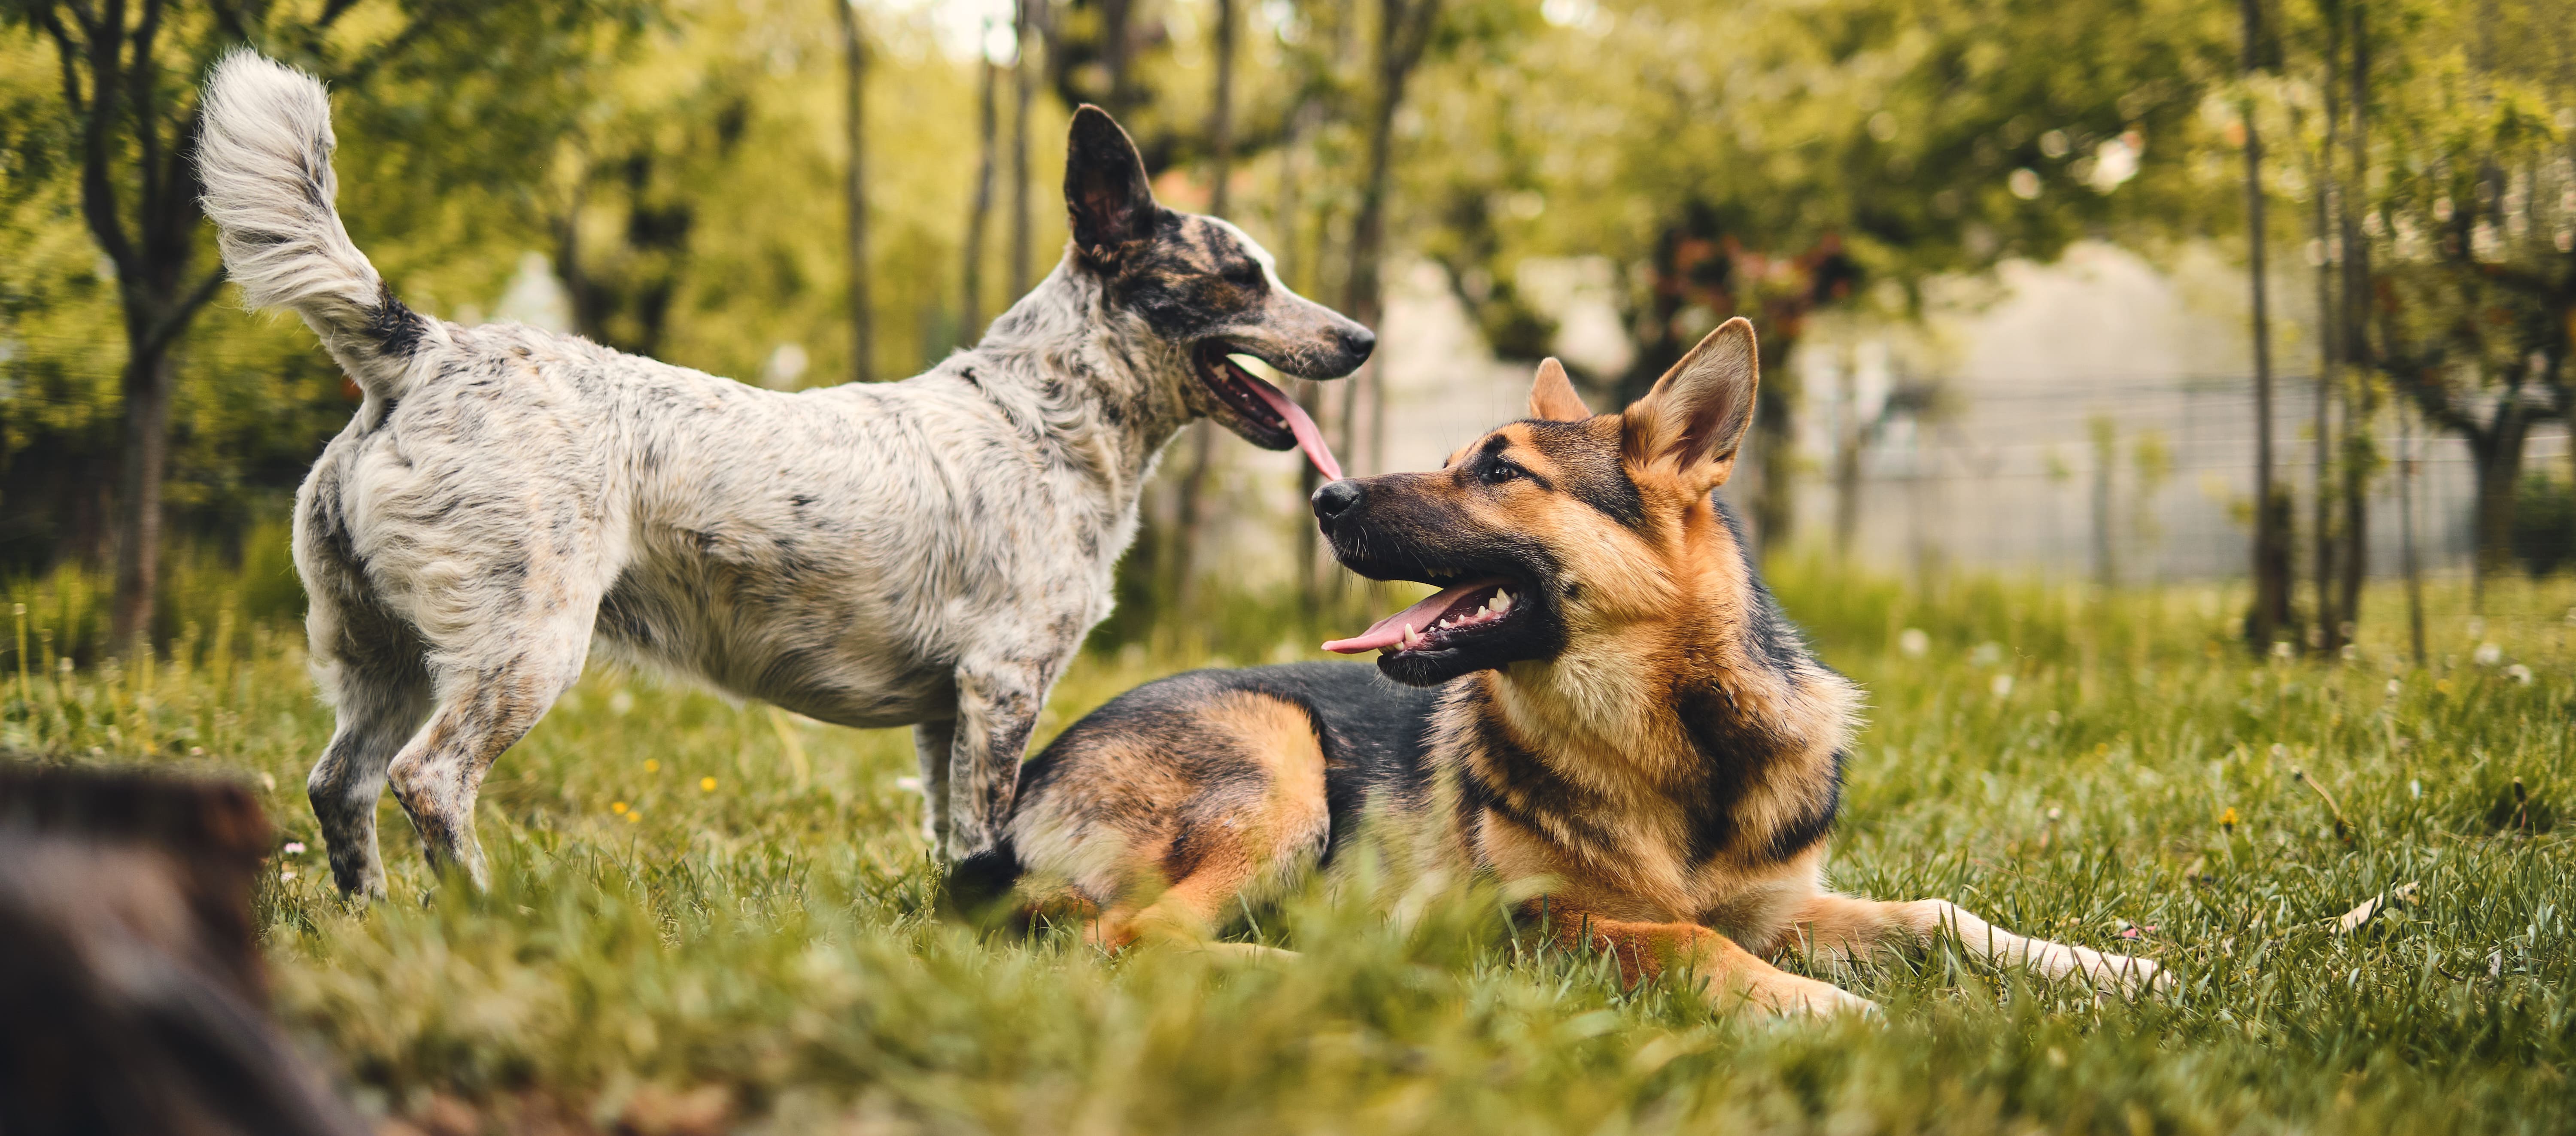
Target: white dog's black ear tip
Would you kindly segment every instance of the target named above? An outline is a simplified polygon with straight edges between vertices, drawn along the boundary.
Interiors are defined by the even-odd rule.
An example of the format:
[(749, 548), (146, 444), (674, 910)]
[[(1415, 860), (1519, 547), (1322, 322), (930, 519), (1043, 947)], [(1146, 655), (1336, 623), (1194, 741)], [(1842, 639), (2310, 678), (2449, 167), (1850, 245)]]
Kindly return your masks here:
[(1066, 199), (1076, 246), (1102, 260), (1111, 249), (1150, 234), (1154, 227), (1156, 206), (1141, 155), (1131, 138), (1107, 112), (1090, 103), (1077, 107), (1070, 129), (1066, 159)]
[(1068, 161), (1080, 163), (1123, 160), (1141, 166), (1141, 158), (1131, 138), (1113, 116), (1097, 105), (1086, 103), (1076, 107), (1069, 129)]

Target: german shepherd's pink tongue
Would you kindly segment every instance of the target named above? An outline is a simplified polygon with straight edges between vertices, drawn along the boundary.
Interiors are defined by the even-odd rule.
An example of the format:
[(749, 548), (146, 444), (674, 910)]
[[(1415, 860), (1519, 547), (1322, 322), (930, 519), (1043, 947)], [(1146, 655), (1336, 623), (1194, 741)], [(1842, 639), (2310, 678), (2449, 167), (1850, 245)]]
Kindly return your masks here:
[(1272, 385), (1238, 368), (1234, 372), (1234, 377), (1248, 384), (1255, 394), (1287, 422), (1303, 453), (1327, 481), (1342, 480), (1343, 473), (1315, 423), (1299, 404)]
[[(1409, 649), (1412, 641), (1431, 631), (1443, 618), (1454, 614), (1463, 622), (1482, 622), (1508, 611), (1508, 596), (1502, 592), (1511, 582), (1498, 576), (1467, 582), (1443, 590), (1377, 622), (1359, 636), (1323, 643), (1322, 649), (1346, 655), (1388, 648)], [(1468, 602), (1490, 593), (1507, 606), (1489, 613), (1482, 608), (1467, 608)]]

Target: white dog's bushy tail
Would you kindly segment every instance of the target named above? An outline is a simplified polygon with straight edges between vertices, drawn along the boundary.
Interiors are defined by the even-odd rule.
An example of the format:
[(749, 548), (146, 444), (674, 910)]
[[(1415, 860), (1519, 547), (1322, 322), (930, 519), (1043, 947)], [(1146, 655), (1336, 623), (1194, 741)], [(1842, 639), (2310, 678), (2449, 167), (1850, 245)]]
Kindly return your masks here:
[(219, 245), (226, 269), (252, 309), (285, 307), (300, 313), (361, 387), (374, 397), (392, 397), (406, 384), (411, 357), (432, 325), (394, 298), (364, 254), (352, 244), (334, 207), (336, 180), (330, 160), (335, 146), (326, 91), (318, 79), (242, 48), (217, 62), (203, 96), (198, 161), (205, 214), (219, 226)]

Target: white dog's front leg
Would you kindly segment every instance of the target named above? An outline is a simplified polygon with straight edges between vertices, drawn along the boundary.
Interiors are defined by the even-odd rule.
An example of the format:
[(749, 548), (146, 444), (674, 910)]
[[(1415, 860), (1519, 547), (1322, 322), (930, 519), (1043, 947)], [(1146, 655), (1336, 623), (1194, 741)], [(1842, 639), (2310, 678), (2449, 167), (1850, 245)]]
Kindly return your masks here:
[(956, 725), (955, 720), (943, 720), (915, 724), (914, 735), (921, 773), (921, 790), (924, 797), (923, 836), (933, 849), (943, 849), (949, 829), (950, 785), (949, 770), (955, 747)]
[(945, 855), (952, 864), (991, 848), (1005, 829), (1014, 797), (1018, 770), (1051, 682), (1053, 666), (1032, 662), (967, 663), (957, 668), (957, 715), (949, 763)]

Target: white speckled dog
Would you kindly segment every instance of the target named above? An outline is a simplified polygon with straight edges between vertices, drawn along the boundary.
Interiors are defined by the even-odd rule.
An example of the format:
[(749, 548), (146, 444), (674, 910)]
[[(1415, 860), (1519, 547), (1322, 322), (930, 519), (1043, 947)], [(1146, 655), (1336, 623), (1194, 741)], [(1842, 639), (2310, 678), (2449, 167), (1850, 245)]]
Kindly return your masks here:
[(488, 880), (471, 815), (483, 776), (580, 675), (594, 640), (620, 656), (848, 727), (916, 726), (933, 838), (952, 860), (990, 848), (1009, 812), (1018, 765), (1043, 699), (1087, 631), (1111, 610), (1113, 565), (1135, 533), (1138, 495), (1166, 441), (1203, 414), (1271, 450), (1300, 445), (1335, 478), (1330, 456), (1296, 404), (1228, 360), (1240, 352), (1304, 378), (1346, 375), (1372, 351), (1372, 332), (1283, 288), (1262, 249), (1229, 224), (1159, 207), (1131, 141), (1105, 113), (1085, 107), (1072, 120), (1065, 183), (1073, 246), (1048, 279), (996, 321), (984, 342), (903, 383), (776, 393), (516, 325), (465, 327), (424, 317), (400, 304), (348, 238), (335, 210), (328, 101), (317, 80), (244, 51), (218, 64), (205, 95), (200, 169), (227, 268), (252, 307), (296, 310), (365, 393), (362, 406), (317, 462), (298, 495), (293, 553), (310, 598), (308, 634), (317, 680), (338, 709), (338, 728), (307, 783), (342, 891), (382, 894), (374, 805), (388, 779), (435, 864)]

